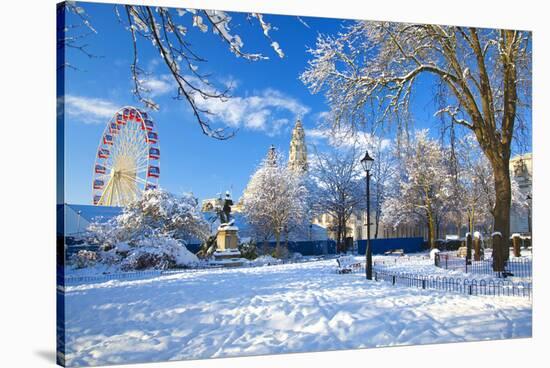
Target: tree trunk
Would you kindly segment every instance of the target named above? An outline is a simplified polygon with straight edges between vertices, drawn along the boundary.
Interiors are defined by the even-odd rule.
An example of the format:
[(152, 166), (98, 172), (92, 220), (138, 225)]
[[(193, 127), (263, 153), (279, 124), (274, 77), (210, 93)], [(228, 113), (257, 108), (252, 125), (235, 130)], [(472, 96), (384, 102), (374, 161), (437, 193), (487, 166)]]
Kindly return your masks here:
[(338, 218), (336, 240), (337, 244), (336, 245), (337, 249), (337, 253), (341, 253), (341, 224), (340, 215)]
[(438, 215), (436, 221), (436, 235), (435, 239), (440, 239), (440, 234), (441, 220)]
[(268, 255), (270, 252), (269, 253), (269, 248), (268, 239), (266, 238), (264, 238), (263, 247), (263, 253), (264, 255)]
[(514, 257), (521, 257), (521, 241), (522, 243), (521, 237), (517, 236), (514, 236), (512, 239), (514, 253)]
[(467, 234), (466, 235), (466, 250), (467, 248), (466, 257), (466, 264), (469, 265), (471, 264), (472, 254), (472, 235), (473, 234), (469, 233)]
[(428, 239), (430, 247), (430, 249), (434, 249), (435, 247), (435, 221), (432, 214), (428, 214)]
[(288, 247), (289, 237), (289, 233), (290, 233), (286, 227), (285, 228), (284, 234), (285, 238), (285, 244), (284, 244), (287, 249)]
[(275, 233), (276, 243), (276, 249), (278, 250), (280, 246), (280, 231), (276, 231)]
[(510, 235), (510, 219), (511, 197), (511, 183), (508, 162), (510, 161), (502, 159), (499, 163), (493, 165), (493, 170), (495, 181), (495, 190), (496, 194), (494, 210), (494, 231), (502, 233), (502, 245), (500, 248), (503, 253), (502, 256), (505, 261), (507, 261), (509, 257), (509, 246), (508, 242)]
[(478, 237), (477, 237), (473, 239), (474, 257), (474, 261), (480, 261), (481, 259), (481, 239)]
[(347, 251), (347, 224), (346, 219), (347, 218), (343, 217), (342, 222), (342, 231), (343, 233), (342, 238), (343, 242), (342, 243), (343, 253), (346, 253)]
[(494, 233), (492, 238), (493, 254), (492, 256), (493, 260), (492, 268), (493, 266), (493, 271), (501, 273), (505, 271), (505, 261), (502, 256), (503, 256), (502, 250), (504, 243), (502, 236), (498, 233)]

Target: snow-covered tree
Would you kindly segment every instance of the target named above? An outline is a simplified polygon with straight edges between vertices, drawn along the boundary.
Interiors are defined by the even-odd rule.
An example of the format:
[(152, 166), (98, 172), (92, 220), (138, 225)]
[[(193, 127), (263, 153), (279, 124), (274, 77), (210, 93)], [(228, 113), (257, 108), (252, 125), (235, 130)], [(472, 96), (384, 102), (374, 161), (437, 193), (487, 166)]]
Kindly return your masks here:
[[(213, 114), (199, 102), (210, 99), (217, 99), (223, 101), (231, 98), (230, 92), (234, 85), (221, 82), (217, 84), (209, 71), (201, 71), (207, 60), (200, 52), (200, 48), (189, 40), (189, 36), (195, 29), (202, 33), (213, 33), (220, 41), (219, 47), (226, 47), (237, 57), (252, 61), (264, 60), (270, 58), (258, 52), (247, 52), (242, 37), (233, 31), (241, 25), (235, 23), (227, 12), (215, 10), (181, 9), (140, 5), (115, 5), (115, 12), (122, 27), (129, 31), (132, 48), (130, 70), (133, 81), (133, 92), (137, 99), (150, 109), (159, 110), (159, 105), (154, 100), (149, 85), (154, 73), (144, 67), (143, 50), (152, 47), (159, 56), (161, 62), (168, 72), (177, 92), (176, 99), (186, 101), (204, 134), (219, 139), (227, 139), (234, 135), (234, 131), (226, 132), (224, 128), (212, 128), (209, 116)], [(93, 25), (93, 21), (82, 5), (72, 1), (67, 1), (58, 5), (58, 17), (63, 23), (58, 25), (58, 48), (69, 48), (78, 50), (91, 58), (97, 58), (82, 39), (102, 31)], [(247, 17), (251, 24), (260, 25), (257, 29), (261, 31), (276, 55), (281, 59), (285, 55), (278, 42), (272, 39), (271, 32), (275, 29), (260, 13), (250, 13)], [(64, 24), (65, 14), (72, 14), (76, 20), (70, 24)], [(76, 68), (70, 62), (60, 67)]]
[(371, 199), (374, 206), (374, 232), (373, 237), (378, 239), (380, 225), (382, 217), (382, 207), (384, 202), (387, 197), (389, 189), (392, 184), (392, 180), (397, 169), (395, 156), (392, 151), (396, 147), (392, 147), (387, 140), (380, 137), (373, 139), (368, 149), (370, 154), (375, 159), (371, 171), (371, 184), (372, 188)]
[(334, 150), (327, 153), (315, 152), (315, 159), (311, 164), (310, 174), (317, 187), (314, 198), (314, 204), (317, 214), (327, 214), (333, 219), (334, 223), (330, 230), (335, 233), (338, 251), (344, 251), (346, 232), (350, 217), (354, 214), (359, 215), (365, 207), (365, 191), (364, 173), (359, 161), (361, 157), (359, 151), (354, 148), (349, 150)]
[[(469, 231), (473, 233), (476, 227), (478, 227), (488, 233), (493, 233), (494, 212), (496, 197), (493, 172), (489, 160), (483, 155), (475, 138), (472, 134), (468, 134), (457, 140), (455, 149), (456, 155), (456, 179), (457, 189), (456, 193), (453, 197), (457, 209), (464, 215)], [(516, 177), (512, 176), (511, 181), (511, 189), (512, 193), (511, 206), (514, 210), (520, 213), (527, 211), (529, 203), (527, 197), (530, 193), (525, 193), (520, 190)]]
[(208, 225), (199, 210), (197, 199), (190, 195), (176, 196), (160, 189), (144, 191), (141, 197), (124, 207), (122, 214), (105, 223), (92, 223), (87, 230), (88, 234), (88, 242), (100, 245), (99, 258), (105, 263), (120, 265), (123, 270), (153, 268), (168, 268), (178, 266), (185, 266), (198, 261), (197, 257), (188, 251), (185, 246), (185, 241), (192, 238), (205, 239), (208, 234)]
[(468, 226), (468, 232), (473, 233), (476, 227), (485, 230), (485, 233), (492, 232), (493, 217), (492, 212), (494, 205), (494, 189), (492, 171), (489, 163), (485, 156), (483, 155), (475, 138), (472, 134), (467, 134), (456, 141), (455, 150), (455, 161), (453, 182), (454, 186), (453, 203), (456, 210), (459, 214), (456, 219), (460, 225), (465, 219)]
[(125, 207), (122, 214), (115, 218), (119, 238), (128, 241), (138, 238), (150, 237), (157, 234), (172, 237), (176, 239), (185, 240), (196, 238), (203, 240), (208, 236), (208, 225), (201, 214), (197, 199), (187, 192), (180, 197), (160, 189), (143, 191), (142, 196)]
[(425, 223), (428, 229), (429, 242), (431, 247), (435, 247), (436, 231), (438, 222), (444, 216), (447, 203), (452, 194), (452, 186), (451, 177), (445, 161), (445, 151), (438, 141), (429, 138), (427, 129), (416, 132), (413, 141), (405, 143), (404, 153), (399, 156), (399, 170), (395, 176), (395, 189), (389, 193), (383, 205), (383, 222), (394, 228), (401, 224), (410, 223)]
[(434, 77), (438, 92), (437, 114), (443, 117), (444, 125), (460, 126), (473, 132), (492, 169), (496, 196), (494, 205), (495, 229), (508, 239), (510, 222), (510, 208), (512, 192), (509, 164), (513, 141), (526, 127), (522, 114), (530, 112), (531, 92), (531, 32), (521, 31), (437, 25), (362, 21), (357, 21), (336, 35), (319, 35), (315, 49), (310, 50), (312, 58), (301, 78), (313, 93), (324, 92), (331, 106), (335, 126), (345, 125), (360, 129), (372, 115), (375, 123), (388, 120), (395, 114), (399, 115), (409, 110), (411, 96), (417, 92), (414, 87), (415, 81), (424, 76)]
[(242, 196), (243, 212), (252, 231), (255, 235), (266, 240), (274, 237), (279, 250), (280, 242), (283, 235), (287, 236), (307, 223), (309, 211), (307, 207), (308, 199), (308, 192), (301, 175), (293, 173), (283, 161), (281, 156), (277, 152), (273, 146), (269, 152), (267, 157), (252, 176)]

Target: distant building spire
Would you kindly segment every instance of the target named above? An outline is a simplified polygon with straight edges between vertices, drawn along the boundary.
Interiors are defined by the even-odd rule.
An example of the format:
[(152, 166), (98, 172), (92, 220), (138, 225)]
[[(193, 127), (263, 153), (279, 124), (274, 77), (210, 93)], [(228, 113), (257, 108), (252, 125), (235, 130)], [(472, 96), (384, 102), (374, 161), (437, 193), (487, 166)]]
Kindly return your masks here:
[(300, 173), (306, 172), (308, 168), (307, 157), (307, 149), (305, 141), (305, 134), (300, 118), (298, 118), (296, 122), (292, 132), (292, 136), (290, 144), (289, 157), (289, 166), (292, 171)]
[(277, 154), (275, 146), (272, 144), (269, 149), (267, 155), (266, 160), (268, 165), (273, 167), (276, 166), (277, 166)]

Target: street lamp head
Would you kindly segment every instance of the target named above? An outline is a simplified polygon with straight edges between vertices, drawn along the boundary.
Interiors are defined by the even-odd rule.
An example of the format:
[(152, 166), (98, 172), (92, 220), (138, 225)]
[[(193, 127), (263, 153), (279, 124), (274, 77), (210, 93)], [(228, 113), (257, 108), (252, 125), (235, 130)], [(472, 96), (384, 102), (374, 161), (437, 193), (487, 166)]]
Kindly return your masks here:
[(369, 154), (367, 150), (365, 153), (365, 155), (361, 160), (361, 164), (363, 167), (365, 171), (370, 171), (372, 167), (374, 160)]

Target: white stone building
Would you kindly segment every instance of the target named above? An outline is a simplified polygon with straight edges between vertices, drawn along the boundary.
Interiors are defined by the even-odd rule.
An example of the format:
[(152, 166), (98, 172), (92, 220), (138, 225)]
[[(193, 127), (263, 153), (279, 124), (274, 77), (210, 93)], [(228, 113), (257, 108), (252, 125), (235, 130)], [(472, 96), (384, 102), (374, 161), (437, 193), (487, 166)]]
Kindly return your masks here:
[(529, 204), (527, 213), (517, 211), (512, 209), (510, 217), (510, 234), (519, 233), (530, 234), (532, 221), (531, 217), (532, 199), (532, 175), (533, 171), (532, 160), (532, 153), (528, 153), (521, 155), (517, 155), (510, 160), (510, 174), (515, 177), (521, 191), (528, 197)]

